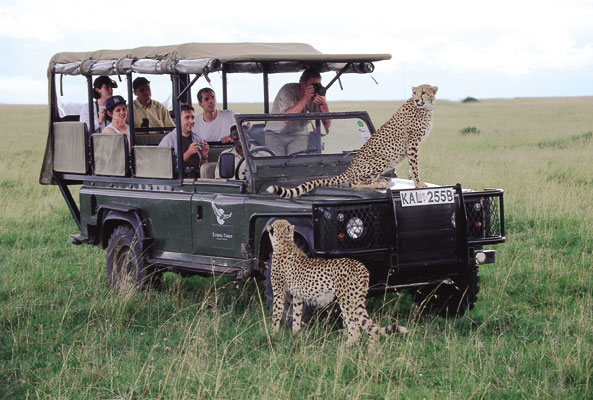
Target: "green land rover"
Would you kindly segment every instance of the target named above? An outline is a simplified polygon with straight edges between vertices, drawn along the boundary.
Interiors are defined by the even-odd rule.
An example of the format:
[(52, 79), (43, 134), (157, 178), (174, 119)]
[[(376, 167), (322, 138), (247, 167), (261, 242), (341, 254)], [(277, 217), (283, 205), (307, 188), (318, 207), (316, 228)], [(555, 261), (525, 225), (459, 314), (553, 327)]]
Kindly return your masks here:
[[(361, 146), (376, 130), (365, 111), (288, 114), (269, 114), (269, 74), (301, 72), (307, 68), (336, 73), (328, 87), (345, 74), (365, 74), (373, 71), (375, 62), (392, 58), (387, 54), (324, 54), (305, 44), (241, 43), (232, 44), (190, 43), (173, 46), (56, 54), (50, 61), (48, 71), (50, 116), (48, 140), (39, 183), (58, 186), (80, 231), (70, 236), (74, 244), (92, 244), (106, 249), (107, 282), (116, 290), (127, 284), (139, 289), (158, 284), (164, 270), (187, 275), (227, 275), (239, 280), (265, 277), (272, 249), (265, 226), (280, 217), (295, 225), (295, 240), (311, 257), (350, 257), (362, 261), (370, 272), (370, 295), (404, 289), (413, 291), (416, 299), (447, 315), (460, 314), (474, 306), (479, 288), (478, 266), (495, 261), (495, 251), (483, 246), (505, 242), (502, 189), (475, 191), (460, 188), (460, 184), (416, 189), (411, 181), (386, 174), (391, 183), (387, 190), (359, 190), (346, 185), (319, 188), (296, 199), (283, 199), (265, 192), (272, 183), (290, 188), (312, 179), (332, 176), (343, 172)], [(262, 74), (264, 113), (235, 115), (244, 156), (237, 164), (234, 157), (218, 157), (219, 152), (231, 145), (212, 144), (208, 164), (219, 164), (220, 179), (206, 172), (192, 179), (184, 178), (184, 162), (179, 149), (157, 146), (162, 136), (175, 127), (154, 128), (147, 133), (130, 124), (130, 136), (94, 133), (75, 115), (63, 115), (58, 108), (58, 92), (62, 76), (79, 75), (87, 78), (89, 104), (93, 104), (92, 78), (103, 75), (126, 77), (128, 117), (134, 121), (132, 81), (137, 74), (169, 75), (172, 83), (172, 104), (175, 120), (180, 121), (180, 103), (191, 103), (191, 89), (198, 79), (214, 72), (222, 74), (223, 108), (227, 108), (227, 78), (229, 74)], [(277, 122), (294, 122), (308, 130), (306, 148), (290, 153), (280, 154), (269, 146)], [(71, 187), (79, 187), (79, 201), (73, 199)], [(322, 131), (323, 121), (331, 121), (331, 131)], [(177, 122), (178, 145), (182, 129)], [(90, 122), (95, 110), (89, 106)]]

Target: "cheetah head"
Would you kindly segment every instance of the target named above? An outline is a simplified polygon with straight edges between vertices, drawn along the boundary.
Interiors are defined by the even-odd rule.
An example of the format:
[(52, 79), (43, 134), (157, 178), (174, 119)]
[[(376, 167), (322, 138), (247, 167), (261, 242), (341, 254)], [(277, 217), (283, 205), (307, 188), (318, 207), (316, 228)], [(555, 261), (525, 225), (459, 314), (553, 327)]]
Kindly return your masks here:
[(276, 250), (283, 246), (294, 243), (294, 226), (287, 221), (283, 219), (279, 219), (274, 221), (271, 225), (267, 225), (266, 228), (269, 234), (273, 249)]
[(435, 101), (435, 95), (439, 87), (425, 84), (413, 88), (413, 96), (412, 96), (414, 103), (418, 108), (430, 111), (434, 109)]

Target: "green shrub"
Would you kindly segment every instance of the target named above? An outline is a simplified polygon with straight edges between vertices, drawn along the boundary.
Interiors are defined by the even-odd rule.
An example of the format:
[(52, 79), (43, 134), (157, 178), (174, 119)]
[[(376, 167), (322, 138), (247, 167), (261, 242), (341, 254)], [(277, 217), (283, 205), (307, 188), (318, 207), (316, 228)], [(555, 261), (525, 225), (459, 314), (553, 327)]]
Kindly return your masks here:
[(467, 126), (469, 127), (462, 128), (460, 131), (461, 134), (476, 134), (476, 135), (480, 133), (480, 130), (474, 126)]
[(461, 101), (463, 102), (461, 103), (479, 102), (477, 101), (479, 100), (473, 97), (469, 96), (467, 97)]

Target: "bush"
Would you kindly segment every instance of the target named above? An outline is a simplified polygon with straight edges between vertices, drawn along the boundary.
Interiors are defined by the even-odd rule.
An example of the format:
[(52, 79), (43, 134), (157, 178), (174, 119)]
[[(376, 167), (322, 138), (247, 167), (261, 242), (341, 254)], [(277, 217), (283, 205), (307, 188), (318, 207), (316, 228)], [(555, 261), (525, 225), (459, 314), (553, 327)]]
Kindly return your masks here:
[(460, 133), (465, 135), (466, 134), (476, 134), (476, 135), (480, 133), (480, 130), (474, 126), (469, 127), (469, 126), (460, 130)]
[(479, 100), (473, 97), (469, 96), (467, 97), (461, 101), (463, 102), (461, 103), (479, 102), (477, 101)]

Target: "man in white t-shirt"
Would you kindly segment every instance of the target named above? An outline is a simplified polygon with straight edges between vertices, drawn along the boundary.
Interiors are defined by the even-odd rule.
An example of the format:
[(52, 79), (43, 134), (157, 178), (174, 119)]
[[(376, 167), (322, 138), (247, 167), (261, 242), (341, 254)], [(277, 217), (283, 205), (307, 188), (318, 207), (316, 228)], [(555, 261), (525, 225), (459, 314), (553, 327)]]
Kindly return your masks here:
[(236, 124), (234, 116), (235, 112), (231, 110), (216, 110), (216, 97), (214, 91), (210, 88), (203, 88), (198, 91), (197, 97), (199, 106), (203, 109), (203, 113), (196, 116), (195, 121), (195, 129), (200, 137), (209, 142), (214, 142), (231, 143), (233, 142), (229, 135), (230, 127)]

